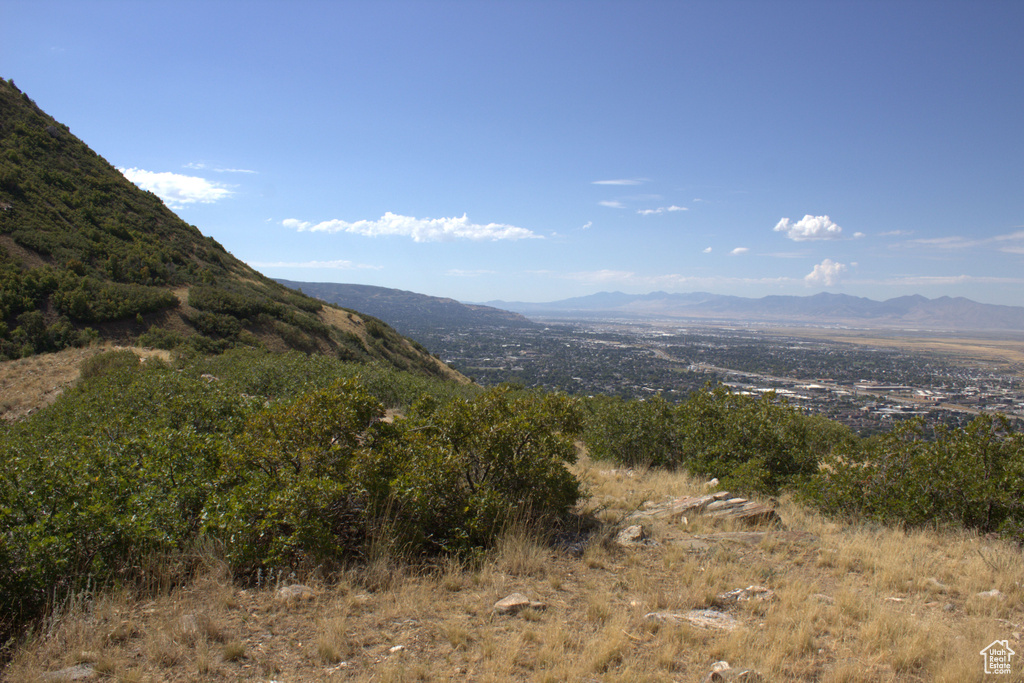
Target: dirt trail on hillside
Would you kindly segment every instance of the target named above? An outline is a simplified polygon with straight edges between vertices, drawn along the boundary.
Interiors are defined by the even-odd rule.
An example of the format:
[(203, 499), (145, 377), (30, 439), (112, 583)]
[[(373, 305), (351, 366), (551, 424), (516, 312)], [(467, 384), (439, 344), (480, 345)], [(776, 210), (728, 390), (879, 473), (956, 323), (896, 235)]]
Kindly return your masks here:
[(128, 348), (144, 359), (154, 357), (169, 361), (170, 353), (163, 350), (116, 346), (108, 344), (81, 348), (67, 349), (56, 353), (42, 354), (23, 359), (0, 362), (0, 420), (15, 421), (53, 403), (62, 392), (77, 381), (80, 375), (80, 366), (87, 359), (104, 352)]

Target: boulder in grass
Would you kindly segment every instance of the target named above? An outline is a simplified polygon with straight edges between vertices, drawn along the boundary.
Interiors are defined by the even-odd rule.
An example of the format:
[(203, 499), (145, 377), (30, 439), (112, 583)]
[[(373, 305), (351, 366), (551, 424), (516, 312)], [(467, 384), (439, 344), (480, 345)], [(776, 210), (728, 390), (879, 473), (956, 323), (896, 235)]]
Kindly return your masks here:
[(714, 630), (732, 631), (740, 627), (740, 622), (730, 615), (721, 611), (709, 609), (700, 609), (683, 612), (657, 612), (647, 614), (645, 618), (652, 622), (674, 624), (687, 623), (695, 627)]
[(544, 610), (547, 606), (545, 603), (531, 600), (526, 596), (520, 593), (514, 593), (494, 603), (493, 611), (497, 614), (508, 615), (517, 614), (526, 609)]

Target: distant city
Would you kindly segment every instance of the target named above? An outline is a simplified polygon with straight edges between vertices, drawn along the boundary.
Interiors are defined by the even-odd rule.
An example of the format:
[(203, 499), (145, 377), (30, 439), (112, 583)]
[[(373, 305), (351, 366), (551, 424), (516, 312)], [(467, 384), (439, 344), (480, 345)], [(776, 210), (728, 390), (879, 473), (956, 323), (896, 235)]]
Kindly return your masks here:
[(824, 414), (863, 434), (887, 430), (895, 421), (920, 415), (931, 428), (939, 424), (961, 426), (981, 412), (1001, 413), (1014, 420), (1024, 420), (1024, 386), (1019, 367), (982, 361), (964, 364), (931, 353), (780, 334), (756, 329), (683, 326), (676, 322), (550, 320), (535, 326), (482, 326), (471, 329), (442, 330), (426, 327), (404, 330), (448, 363), (486, 386), (506, 382), (583, 395), (606, 394), (637, 398), (659, 394), (677, 401), (708, 383), (722, 383), (739, 392), (758, 394), (769, 392), (809, 412)]

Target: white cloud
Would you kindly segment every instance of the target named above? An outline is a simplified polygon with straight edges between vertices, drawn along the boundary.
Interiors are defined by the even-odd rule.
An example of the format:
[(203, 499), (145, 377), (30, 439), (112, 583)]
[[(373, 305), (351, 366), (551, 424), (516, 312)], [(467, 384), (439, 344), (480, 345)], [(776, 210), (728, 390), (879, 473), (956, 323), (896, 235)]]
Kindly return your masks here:
[(861, 232), (856, 232), (852, 235), (854, 239), (860, 239), (866, 237), (865, 233)]
[(416, 218), (387, 212), (380, 219), (350, 222), (338, 219), (314, 223), (289, 218), (282, 221), (282, 226), (300, 231), (336, 233), (343, 232), (372, 237), (397, 235), (411, 238), (417, 242), (435, 242), (462, 239), (475, 240), (514, 240), (531, 238), (544, 239), (527, 229), (505, 224), (492, 223), (486, 224), (471, 223), (465, 213), (462, 217), (440, 218)]
[(746, 247), (737, 247), (732, 250), (729, 254), (735, 255), (739, 255), (747, 253), (751, 250)]
[(178, 208), (197, 203), (212, 203), (231, 196), (232, 191), (220, 183), (214, 183), (203, 178), (167, 172), (153, 172), (135, 168), (117, 168), (125, 177), (142, 189), (153, 192), (171, 208)]
[(582, 226), (581, 226), (580, 230), (588, 230), (593, 225), (592, 221), (588, 221), (587, 223)]
[(907, 244), (913, 245), (941, 249), (958, 250), (976, 246), (981, 243), (976, 240), (969, 240), (960, 236), (946, 236), (948, 237), (926, 238), (911, 240)]
[(614, 179), (593, 181), (592, 184), (599, 185), (628, 186), (633, 186), (640, 185), (647, 181), (645, 178), (636, 178), (634, 179)]
[(313, 260), (304, 262), (249, 262), (248, 264), (255, 268), (286, 268), (309, 269), (327, 269), (350, 270), (382, 270), (384, 266), (379, 266), (363, 264), (358, 264), (348, 260), (342, 260), (320, 261)]
[(705, 248), (702, 253), (711, 253), (712, 251), (712, 247), (708, 246), (710, 247)]
[(475, 270), (454, 269), (450, 269), (445, 273), (450, 276), (461, 277), (478, 277), (484, 275), (495, 274), (497, 271), (481, 269)]
[(574, 280), (593, 283), (621, 282), (632, 282), (636, 277), (636, 273), (629, 271), (624, 271), (605, 269), (604, 270), (569, 273), (565, 274), (564, 277)]
[(1024, 278), (962, 275), (940, 276), (908, 275), (902, 275), (880, 280), (864, 280), (865, 284), (876, 284), (906, 286), (943, 286), (982, 283), (981, 284), (1018, 285), (1024, 284)]
[(842, 228), (833, 222), (827, 215), (821, 216), (805, 215), (803, 219), (793, 224), (788, 217), (781, 219), (774, 228), (774, 231), (785, 233), (787, 237), (795, 241), (834, 239), (841, 237)]
[(1013, 232), (984, 238), (968, 238), (961, 236), (948, 236), (932, 238), (922, 238), (908, 241), (899, 246), (907, 246), (912, 248), (925, 247), (946, 250), (961, 250), (979, 247), (994, 246), (1004, 253), (1022, 253), (1024, 249), (1024, 230), (1018, 230)]
[(202, 162), (192, 162), (185, 165), (185, 167), (193, 170), (209, 170), (214, 172), (223, 173), (257, 174), (258, 172), (254, 170), (230, 168), (210, 167), (206, 164)]
[(642, 209), (637, 211), (638, 214), (643, 215), (659, 215), (668, 212), (688, 211), (688, 208), (674, 205), (666, 207), (661, 207), (653, 209)]
[(607, 270), (561, 273), (550, 271), (532, 271), (534, 275), (566, 279), (598, 286), (610, 286), (614, 285), (647, 290), (663, 289), (668, 290), (701, 289), (712, 290), (740, 286), (784, 286), (798, 284), (800, 280), (789, 277), (761, 278), (743, 278), (720, 276), (697, 276), (677, 274), (640, 274), (630, 271)]
[(598, 201), (599, 205), (611, 208), (616, 208), (621, 209), (626, 207), (622, 202), (618, 201), (608, 200)]
[(816, 285), (833, 286), (838, 280), (841, 274), (847, 270), (846, 264), (835, 262), (827, 258), (819, 264), (815, 265), (812, 271), (804, 279), (807, 284), (812, 285)]

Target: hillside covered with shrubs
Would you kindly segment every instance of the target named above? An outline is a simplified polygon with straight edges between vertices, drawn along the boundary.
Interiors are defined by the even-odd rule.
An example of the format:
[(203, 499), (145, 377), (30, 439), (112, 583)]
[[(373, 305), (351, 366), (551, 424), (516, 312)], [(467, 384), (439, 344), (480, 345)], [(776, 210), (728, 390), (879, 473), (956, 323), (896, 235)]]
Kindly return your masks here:
[(451, 556), (468, 562), (487, 549), (510, 523), (579, 529), (572, 510), (588, 493), (571, 469), (582, 446), (594, 457), (631, 467), (681, 469), (719, 480), (730, 490), (770, 496), (789, 494), (832, 515), (908, 525), (947, 526), (1021, 537), (1024, 508), (1024, 440), (997, 419), (979, 417), (970, 427), (925, 440), (912, 422), (888, 435), (860, 439), (838, 424), (802, 412), (769, 396), (753, 398), (710, 386), (676, 405), (659, 398), (633, 402), (609, 397), (580, 398), (504, 386), (488, 389), (400, 371), (389, 365), (345, 362), (328, 356), (232, 349), (215, 356), (181, 355), (172, 365), (122, 350), (96, 356), (83, 367), (82, 380), (48, 408), (0, 430), (0, 609), (6, 634), (42, 614), (55, 598), (86, 585), (142, 584), (163, 564), (188, 564), (193, 547), (212, 543), (220, 548), (235, 577), (243, 582), (277, 569), (325, 574), (368, 562), (382, 543), (415, 561)]
[(0, 359), (18, 358), (104, 340), (207, 353), (243, 346), (333, 354), (346, 360), (384, 360), (399, 367), (427, 373), (455, 375), (418, 344), (402, 337), (380, 320), (323, 303), (274, 282), (232, 256), (222, 246), (173, 214), (156, 195), (139, 189), (56, 120), (44, 113), (13, 82), (0, 79)]

